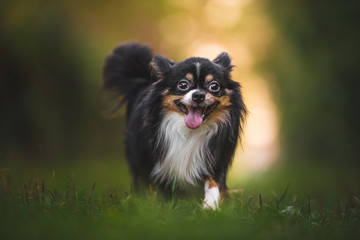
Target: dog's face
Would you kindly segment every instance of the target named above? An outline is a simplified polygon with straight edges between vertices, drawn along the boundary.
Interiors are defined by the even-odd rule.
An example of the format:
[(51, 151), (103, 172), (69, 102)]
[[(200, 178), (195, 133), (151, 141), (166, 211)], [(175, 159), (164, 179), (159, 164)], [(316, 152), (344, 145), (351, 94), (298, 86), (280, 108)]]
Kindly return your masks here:
[(232, 68), (231, 61), (227, 53), (222, 53), (213, 61), (202, 58), (190, 58), (184, 61), (177, 63), (172, 62), (165, 58), (159, 55), (155, 56), (151, 64), (157, 76), (158, 80), (155, 84), (161, 86), (162, 92), (162, 106), (165, 114), (171, 112), (176, 112), (184, 116), (185, 125), (192, 129), (196, 129), (206, 122), (220, 121), (225, 123), (228, 118), (228, 109), (232, 104), (231, 98), (234, 90), (238, 89), (239, 85), (230, 79), (230, 73)]

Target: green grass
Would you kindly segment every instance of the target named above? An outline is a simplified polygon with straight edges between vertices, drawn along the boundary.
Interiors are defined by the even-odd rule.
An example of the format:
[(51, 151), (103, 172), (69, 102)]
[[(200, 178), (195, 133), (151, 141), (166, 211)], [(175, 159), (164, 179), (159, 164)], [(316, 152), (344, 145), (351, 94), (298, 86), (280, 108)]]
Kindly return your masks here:
[(360, 236), (360, 205), (357, 171), (348, 169), (326, 169), (312, 166), (292, 168), (280, 167), (262, 174), (255, 175), (239, 183), (230, 181), (231, 191), (228, 198), (223, 202), (219, 211), (206, 211), (201, 208), (201, 197), (182, 199), (176, 197), (169, 201), (163, 200), (154, 189), (141, 196), (132, 193), (126, 166), (113, 162), (90, 162), (58, 166), (46, 167), (22, 164), (18, 165), (10, 164), (1, 166), (0, 207), (0, 239), (177, 239), (328, 239), (354, 239)]

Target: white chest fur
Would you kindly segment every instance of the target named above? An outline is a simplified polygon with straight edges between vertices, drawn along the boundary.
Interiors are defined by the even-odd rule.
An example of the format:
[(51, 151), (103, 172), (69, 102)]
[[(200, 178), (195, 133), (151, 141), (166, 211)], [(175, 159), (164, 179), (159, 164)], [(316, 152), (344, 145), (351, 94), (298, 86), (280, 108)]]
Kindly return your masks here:
[(156, 180), (170, 184), (172, 183), (175, 176), (177, 177), (176, 184), (181, 188), (185, 188), (189, 185), (196, 185), (203, 175), (207, 175), (211, 173), (211, 166), (213, 165), (214, 159), (209, 150), (208, 144), (212, 136), (216, 133), (218, 129), (216, 124), (207, 124), (204, 122), (198, 129), (189, 129), (185, 124), (184, 117), (178, 113), (170, 113), (165, 116), (160, 125), (157, 144), (161, 144), (163, 149), (165, 149), (162, 159), (157, 162), (151, 174)]

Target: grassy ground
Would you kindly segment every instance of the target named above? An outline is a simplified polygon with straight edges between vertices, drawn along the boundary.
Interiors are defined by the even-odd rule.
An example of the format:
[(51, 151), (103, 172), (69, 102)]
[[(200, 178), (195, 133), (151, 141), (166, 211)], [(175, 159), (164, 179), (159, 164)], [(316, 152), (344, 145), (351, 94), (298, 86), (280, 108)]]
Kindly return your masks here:
[(232, 190), (229, 197), (221, 206), (221, 211), (206, 211), (201, 208), (201, 197), (189, 199), (174, 199), (170, 201), (163, 201), (154, 190), (142, 196), (136, 196), (132, 193), (126, 166), (119, 162), (99, 162), (83, 163), (49, 167), (21, 164), (1, 164), (0, 169), (1, 173), (0, 202), (0, 239), (177, 239), (333, 239), (355, 239), (360, 237), (360, 209), (358, 177), (356, 171), (349, 169), (327, 169), (312, 166), (284, 167), (277, 167), (263, 174), (257, 174), (240, 182), (229, 181)]

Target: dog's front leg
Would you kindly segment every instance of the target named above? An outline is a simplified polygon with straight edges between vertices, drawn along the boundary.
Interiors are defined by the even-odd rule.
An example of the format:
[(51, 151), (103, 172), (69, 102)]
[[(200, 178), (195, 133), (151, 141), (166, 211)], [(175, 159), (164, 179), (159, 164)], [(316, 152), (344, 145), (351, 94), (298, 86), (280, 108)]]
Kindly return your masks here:
[(202, 205), (204, 209), (210, 209), (215, 210), (218, 208), (220, 201), (221, 195), (219, 189), (219, 187), (215, 180), (211, 177), (208, 177), (205, 181), (204, 187), (205, 193), (204, 202), (203, 200), (203, 205)]

